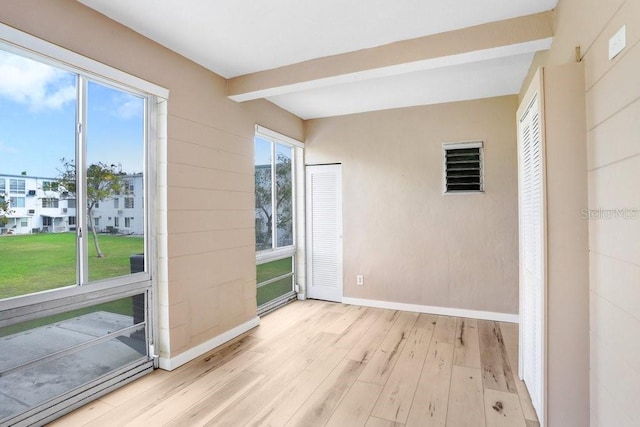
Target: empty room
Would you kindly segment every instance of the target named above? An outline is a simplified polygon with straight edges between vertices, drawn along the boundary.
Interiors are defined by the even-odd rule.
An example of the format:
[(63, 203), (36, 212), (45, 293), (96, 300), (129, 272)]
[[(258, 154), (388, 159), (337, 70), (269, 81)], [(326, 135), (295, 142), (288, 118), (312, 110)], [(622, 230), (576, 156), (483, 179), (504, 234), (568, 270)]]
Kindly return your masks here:
[(0, 6), (0, 426), (54, 425), (59, 426), (418, 426), (629, 427), (639, 425), (640, 329), (640, 3), (636, 0), (326, 1), (4, 0)]

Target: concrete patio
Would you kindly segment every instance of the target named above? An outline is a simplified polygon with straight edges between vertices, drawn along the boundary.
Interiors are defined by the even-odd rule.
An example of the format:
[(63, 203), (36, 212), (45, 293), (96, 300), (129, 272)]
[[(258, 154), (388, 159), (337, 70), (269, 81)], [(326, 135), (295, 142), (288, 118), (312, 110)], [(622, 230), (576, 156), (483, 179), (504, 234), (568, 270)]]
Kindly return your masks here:
[[(144, 341), (130, 338), (128, 333), (94, 345), (35, 364), (29, 363), (67, 348), (85, 343), (132, 325), (132, 317), (103, 311), (99, 311), (0, 338), (0, 421), (17, 414), (85, 384), (111, 371), (146, 356)], [(12, 370), (12, 368), (26, 364), (24, 368)]]

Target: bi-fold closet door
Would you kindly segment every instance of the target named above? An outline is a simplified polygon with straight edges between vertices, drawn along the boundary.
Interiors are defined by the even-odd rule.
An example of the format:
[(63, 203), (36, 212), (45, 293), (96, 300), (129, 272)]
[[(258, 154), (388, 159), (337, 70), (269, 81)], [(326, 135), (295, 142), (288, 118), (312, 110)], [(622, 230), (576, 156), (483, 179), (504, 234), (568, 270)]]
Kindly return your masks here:
[(544, 316), (545, 268), (545, 253), (544, 178), (544, 158), (542, 140), (540, 101), (540, 94), (536, 91), (525, 106), (524, 110), (518, 117), (518, 132), (519, 194), (520, 216), (519, 220), (520, 230), (520, 345), (523, 360), (520, 366), (520, 375), (527, 384), (533, 405), (540, 414), (542, 408), (544, 384), (544, 351), (545, 347), (544, 334), (545, 320)]
[(543, 354), (545, 350), (544, 332), (545, 324), (544, 304), (545, 294), (545, 214), (545, 189), (544, 172), (545, 164), (541, 123), (540, 91), (535, 91), (518, 112), (519, 208), (520, 248), (520, 346), (521, 353), (520, 376), (527, 384), (532, 402), (538, 413), (542, 413), (545, 383)]
[(542, 68), (535, 74), (517, 112), (519, 188), (520, 338), (519, 374), (527, 386), (541, 426), (583, 426), (589, 424), (589, 308), (588, 221), (583, 217), (587, 206), (587, 172), (584, 67), (580, 62), (559, 66)]

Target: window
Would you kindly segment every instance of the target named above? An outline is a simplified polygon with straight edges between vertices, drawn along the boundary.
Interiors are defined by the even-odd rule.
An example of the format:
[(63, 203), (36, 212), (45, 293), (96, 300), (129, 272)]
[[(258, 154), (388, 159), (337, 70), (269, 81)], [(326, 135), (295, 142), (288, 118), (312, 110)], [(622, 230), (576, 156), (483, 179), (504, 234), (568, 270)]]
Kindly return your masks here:
[(67, 204), (68, 208), (76, 208), (76, 199), (67, 199)]
[(293, 147), (256, 137), (255, 143), (256, 157), (255, 171), (256, 211), (255, 219), (256, 229), (256, 251), (279, 248), (294, 245), (293, 232), (293, 177), (292, 173)]
[(482, 142), (470, 142), (466, 143), (443, 144), (445, 175), (445, 193), (466, 192), (480, 192), (484, 191), (483, 184), (483, 154), (482, 150), (483, 146)]
[(114, 227), (117, 227), (115, 228), (119, 227), (119, 217), (114, 217)]
[(58, 208), (59, 206), (59, 200), (54, 198), (43, 198), (42, 201), (42, 207), (45, 208)]
[(125, 180), (124, 183), (124, 194), (125, 194), (129, 195), (134, 194), (134, 182), (131, 180)]
[(24, 208), (25, 206), (25, 198), (23, 197), (17, 197), (13, 196), (11, 197), (10, 198), (10, 207), (13, 208)]
[(134, 198), (132, 197), (125, 197), (124, 200), (124, 208), (129, 209), (133, 209), (134, 207)]
[(129, 228), (131, 227), (131, 223), (133, 219), (134, 218), (126, 217), (125, 218), (125, 228)]
[(93, 208), (99, 208), (100, 203), (98, 202), (100, 201), (95, 201), (93, 205)]
[(301, 157), (302, 144), (263, 128), (258, 127), (254, 140), (255, 158), (254, 162), (255, 172), (255, 214), (257, 278), (257, 297), (258, 313), (261, 314), (272, 309), (294, 297), (295, 274), (296, 240), (294, 235), (295, 211), (295, 168), (296, 149)]
[(26, 183), (25, 179), (10, 179), (10, 193), (15, 194), (24, 194), (26, 190)]
[[(154, 184), (146, 179), (154, 176), (150, 153), (155, 152), (156, 129), (162, 128), (166, 103), (160, 98), (168, 95), (167, 91), (133, 76), (26, 34), (0, 23), (0, 83), (18, 90), (0, 90), (0, 110), (3, 114), (0, 130), (0, 140), (9, 145), (1, 153), (0, 172), (14, 206), (29, 205), (22, 211), (31, 218), (28, 228), (14, 227), (11, 238), (0, 240), (0, 336), (12, 336), (3, 340), (2, 353), (22, 355), (12, 363), (0, 368), (0, 378), (16, 378), (20, 384), (38, 376), (43, 365), (53, 368), (52, 387), (32, 387), (26, 400), (22, 389), (3, 388), (0, 424), (43, 425), (52, 414), (65, 413), (69, 406), (85, 402), (95, 393), (105, 391), (153, 369), (153, 358), (148, 346), (155, 343), (151, 296), (155, 301), (147, 249), (151, 243), (145, 225), (153, 222), (143, 202), (134, 213), (140, 226), (125, 239), (97, 233), (97, 226), (107, 225), (94, 210), (95, 203), (102, 203), (104, 208), (125, 187), (124, 180), (128, 174), (135, 174), (138, 200), (142, 201)], [(70, 319), (76, 327), (95, 326), (96, 319), (101, 319), (100, 333), (87, 335), (87, 342), (61, 340), (55, 333), (61, 323)], [(77, 200), (61, 207), (76, 206), (71, 217), (65, 218), (61, 211), (43, 211), (39, 198), (27, 196), (27, 190), (44, 193), (40, 198)], [(25, 341), (20, 334), (31, 331), (47, 339)], [(77, 372), (82, 360), (89, 360), (98, 368)], [(20, 210), (16, 209), (13, 224), (22, 224)], [(46, 200), (44, 206), (54, 206), (58, 201)], [(105, 209), (103, 217), (112, 213)]]
[(113, 199), (114, 203), (114, 209), (119, 209), (119, 197), (118, 199), (117, 197)]
[(42, 186), (42, 190), (45, 191), (58, 191), (59, 186), (58, 182), (54, 181), (43, 181)]
[(20, 226), (23, 227), (28, 227), (28, 218), (21, 218), (20, 222)]
[(6, 182), (4, 178), (0, 178), (0, 195), (5, 194), (6, 192)]

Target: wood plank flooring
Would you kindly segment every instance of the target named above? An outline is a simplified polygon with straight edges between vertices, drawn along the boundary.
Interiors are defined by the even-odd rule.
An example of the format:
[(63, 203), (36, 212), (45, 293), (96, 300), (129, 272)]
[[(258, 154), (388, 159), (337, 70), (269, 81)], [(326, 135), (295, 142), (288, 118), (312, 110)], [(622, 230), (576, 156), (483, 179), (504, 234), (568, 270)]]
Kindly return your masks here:
[(166, 425), (171, 426), (368, 426), (448, 426), (452, 427), (539, 426), (524, 384), (517, 377), (518, 330), (515, 324), (352, 306), (309, 300), (295, 302), (262, 318), (261, 325), (229, 343), (171, 372), (158, 370), (71, 413), (51, 425), (60, 426)]

